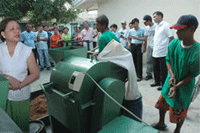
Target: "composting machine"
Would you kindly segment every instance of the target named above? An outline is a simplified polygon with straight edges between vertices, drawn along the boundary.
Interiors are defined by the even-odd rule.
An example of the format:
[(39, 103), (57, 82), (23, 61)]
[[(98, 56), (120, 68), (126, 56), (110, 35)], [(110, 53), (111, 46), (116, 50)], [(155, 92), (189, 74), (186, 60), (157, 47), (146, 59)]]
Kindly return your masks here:
[[(121, 115), (121, 107), (116, 104), (110, 97), (114, 99), (119, 103), (122, 104), (124, 98), (125, 92), (125, 82), (128, 76), (128, 71), (125, 69), (117, 65), (110, 62), (104, 62), (98, 61), (94, 55), (90, 58), (92, 59), (87, 58), (87, 48), (76, 46), (70, 46), (62, 48), (58, 48), (50, 50), (50, 56), (57, 62), (56, 67), (52, 70), (49, 83), (43, 83), (41, 86), (45, 93), (47, 99), (48, 109), (51, 127), (53, 132), (67, 132), (80, 133), (115, 132), (144, 132), (156, 132), (158, 131), (144, 124), (129, 118)], [(63, 125), (66, 129), (65, 131), (61, 130), (59, 125)], [(106, 96), (108, 95), (111, 97)]]

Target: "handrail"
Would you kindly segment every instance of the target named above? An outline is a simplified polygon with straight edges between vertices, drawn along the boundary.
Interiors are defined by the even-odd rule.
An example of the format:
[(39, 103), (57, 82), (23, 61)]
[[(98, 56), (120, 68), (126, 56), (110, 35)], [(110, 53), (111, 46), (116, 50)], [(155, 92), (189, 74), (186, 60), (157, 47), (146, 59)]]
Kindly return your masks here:
[(72, 40), (69, 40), (65, 41), (60, 41), (63, 43), (67, 43), (65, 44), (72, 43), (73, 46), (75, 44), (73, 43), (86, 42), (87, 42), (87, 46), (88, 50), (90, 50), (89, 43), (92, 41), (88, 40), (80, 40), (76, 41)]

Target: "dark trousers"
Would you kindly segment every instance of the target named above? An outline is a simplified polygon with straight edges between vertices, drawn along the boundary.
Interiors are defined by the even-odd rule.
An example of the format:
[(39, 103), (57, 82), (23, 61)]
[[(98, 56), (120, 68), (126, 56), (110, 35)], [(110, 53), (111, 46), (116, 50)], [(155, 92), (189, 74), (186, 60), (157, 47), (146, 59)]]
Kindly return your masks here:
[(37, 49), (37, 48), (33, 49), (32, 50), (32, 51), (34, 55), (36, 62), (37, 63), (38, 56)]
[[(37, 65), (37, 60), (38, 56), (37, 52), (37, 48), (33, 49), (32, 50), (32, 51), (34, 55), (36, 63)], [(30, 72), (28, 68), (28, 75), (30, 75)]]
[(142, 78), (142, 74), (143, 66), (142, 59), (143, 55), (141, 51), (142, 44), (131, 44), (131, 52), (133, 57), (133, 61), (135, 66), (135, 68), (137, 75), (138, 78)]
[(93, 42), (93, 48), (95, 48), (97, 43), (98, 42)]
[(168, 71), (167, 69), (165, 57), (154, 58), (153, 56), (153, 63), (154, 75), (155, 81), (156, 83), (160, 83), (161, 80), (162, 85), (163, 87), (166, 78), (167, 76)]
[[(142, 97), (139, 98), (135, 100), (123, 100), (123, 101), (122, 105), (132, 112), (133, 113), (138, 117), (141, 119), (142, 119), (143, 112), (143, 108)], [(126, 116), (135, 120), (139, 121), (141, 120), (139, 120), (135, 117), (133, 116), (123, 109), (122, 110), (122, 114)]]

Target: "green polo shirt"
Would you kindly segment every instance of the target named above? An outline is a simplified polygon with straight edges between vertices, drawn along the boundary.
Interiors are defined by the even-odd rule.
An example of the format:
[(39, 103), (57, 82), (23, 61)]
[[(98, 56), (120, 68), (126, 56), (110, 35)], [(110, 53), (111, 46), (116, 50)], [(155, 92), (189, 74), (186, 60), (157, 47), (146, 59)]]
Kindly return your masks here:
[[(68, 33), (67, 35), (64, 33), (63, 32), (62, 37), (64, 38), (64, 42), (65, 41), (71, 40), (71, 34)], [(66, 43), (64, 43), (64, 46), (66, 46)], [(70, 45), (71, 45), (71, 43), (67, 44)]]
[(187, 48), (183, 48), (181, 45), (181, 41), (177, 39), (175, 39), (169, 44), (168, 53), (166, 57), (166, 63), (171, 65), (175, 76), (176, 80), (177, 83), (185, 78), (190, 75), (191, 76), (194, 78), (189, 82), (178, 89), (176, 94), (175, 98), (171, 99), (168, 98), (168, 93), (170, 89), (169, 80), (171, 78), (169, 72), (167, 77), (161, 93), (164, 98), (166, 101), (172, 108), (177, 109), (184, 109), (188, 108), (191, 102), (191, 98), (195, 83), (195, 78), (199, 73), (200, 75), (200, 45), (199, 43), (195, 41), (195, 42), (191, 47)]
[(121, 41), (116, 37), (114, 33), (110, 31), (106, 31), (100, 36), (99, 41), (99, 45), (98, 43), (99, 47), (99, 53), (103, 50), (108, 43), (113, 39), (119, 42)]

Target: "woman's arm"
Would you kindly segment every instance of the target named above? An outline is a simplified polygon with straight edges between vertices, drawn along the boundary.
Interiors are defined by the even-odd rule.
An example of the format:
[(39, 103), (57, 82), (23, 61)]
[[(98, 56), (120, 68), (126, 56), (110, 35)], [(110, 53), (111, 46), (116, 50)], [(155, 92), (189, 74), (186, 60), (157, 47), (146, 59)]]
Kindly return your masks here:
[(57, 41), (61, 42), (59, 41), (64, 41), (64, 38), (62, 37)]
[(36, 63), (35, 58), (32, 52), (30, 56), (29, 56), (27, 64), (28, 64), (28, 68), (30, 73), (30, 75), (22, 81), (20, 89), (21, 88), (22, 88), (26, 86), (34, 81), (39, 78), (39, 69)]
[(62, 37), (60, 38), (58, 38), (60, 39), (56, 41), (56, 45), (57, 44), (62, 41), (64, 41), (64, 38)]
[(9, 89), (12, 90), (16, 90), (20, 88), (21, 88), (21, 82), (15, 78), (11, 76), (4, 74), (3, 75), (7, 80), (8, 78), (9, 84)]

